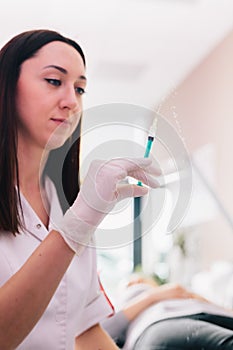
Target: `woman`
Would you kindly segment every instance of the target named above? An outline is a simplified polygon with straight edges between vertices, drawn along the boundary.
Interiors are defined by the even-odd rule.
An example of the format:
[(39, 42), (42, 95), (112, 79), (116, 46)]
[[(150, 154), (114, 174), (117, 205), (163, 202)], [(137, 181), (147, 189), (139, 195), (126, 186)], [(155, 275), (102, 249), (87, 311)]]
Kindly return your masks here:
[[(114, 159), (107, 162), (96, 161), (92, 163), (80, 189), (78, 185), (78, 133), (82, 110), (82, 96), (85, 91), (85, 60), (83, 52), (76, 42), (50, 30), (33, 30), (16, 35), (0, 50), (0, 231), (0, 348), (5, 350), (10, 349), (47, 349), (51, 350), (92, 349), (117, 349), (115, 344), (99, 325), (100, 320), (113, 312), (100, 288), (96, 271), (96, 252), (88, 245), (93, 245), (93, 232), (104, 217), (120, 199), (132, 196), (141, 196), (147, 193), (146, 187), (127, 185), (122, 186), (118, 183), (128, 175), (133, 176), (154, 188), (158, 185), (149, 173), (154, 175), (158, 173), (149, 160), (141, 159)], [(64, 208), (71, 206), (63, 215), (58, 198), (58, 194)], [(62, 163), (56, 168), (58, 161)]]
[(171, 283), (159, 286), (151, 279), (134, 276), (123, 293), (122, 304), (120, 309), (113, 317), (109, 318), (102, 322), (104, 329), (109, 333), (119, 346), (126, 350), (155, 350), (159, 349), (174, 350), (207, 350), (218, 349), (229, 350), (233, 348), (233, 310), (227, 310), (211, 303), (199, 295), (188, 290), (179, 285)]

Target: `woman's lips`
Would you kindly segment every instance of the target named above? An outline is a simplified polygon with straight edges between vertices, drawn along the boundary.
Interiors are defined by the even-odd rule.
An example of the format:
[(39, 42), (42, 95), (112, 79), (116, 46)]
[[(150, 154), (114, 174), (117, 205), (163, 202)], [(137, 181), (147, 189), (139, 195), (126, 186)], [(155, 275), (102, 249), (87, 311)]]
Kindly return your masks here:
[(70, 125), (70, 121), (69, 123), (68, 119), (60, 118), (52, 118), (49, 120), (51, 120), (58, 125), (62, 125), (67, 126), (65, 125)]

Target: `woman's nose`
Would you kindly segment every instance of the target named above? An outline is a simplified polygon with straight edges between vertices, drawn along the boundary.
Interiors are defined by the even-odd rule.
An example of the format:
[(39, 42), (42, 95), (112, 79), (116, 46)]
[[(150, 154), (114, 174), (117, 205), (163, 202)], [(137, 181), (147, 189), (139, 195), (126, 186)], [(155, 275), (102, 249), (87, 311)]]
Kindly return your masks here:
[(81, 101), (78, 97), (74, 88), (68, 88), (64, 90), (60, 103), (60, 107), (63, 109), (66, 108), (70, 110), (75, 111), (79, 110), (81, 107)]

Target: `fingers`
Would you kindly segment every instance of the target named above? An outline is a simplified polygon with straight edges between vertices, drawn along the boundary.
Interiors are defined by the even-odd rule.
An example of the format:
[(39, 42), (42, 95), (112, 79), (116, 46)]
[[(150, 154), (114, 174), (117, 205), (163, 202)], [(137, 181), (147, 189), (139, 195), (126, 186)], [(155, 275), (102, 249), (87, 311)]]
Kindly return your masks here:
[(126, 187), (120, 187), (120, 182), (128, 176), (132, 177), (146, 185), (152, 188), (156, 188), (160, 186), (159, 182), (153, 176), (160, 174), (159, 169), (152, 164), (152, 160), (148, 158), (136, 158), (132, 159), (124, 158), (116, 158), (105, 162), (100, 160), (93, 161), (89, 169), (86, 179), (86, 181), (84, 180), (85, 185), (83, 189), (83, 194), (88, 193), (84, 198), (92, 197), (89, 192), (94, 192), (98, 198), (107, 202), (115, 201), (117, 196), (117, 199), (129, 197), (138, 197), (144, 195), (149, 191), (142, 186), (131, 185), (127, 184)]
[(140, 197), (146, 195), (148, 192), (148, 188), (140, 186), (127, 184), (120, 184), (117, 186), (116, 197), (117, 195), (117, 200), (119, 201), (126, 198), (131, 197)]
[(158, 167), (159, 166), (156, 166), (153, 162), (145, 168), (146, 172), (149, 174), (156, 176), (161, 176), (162, 174), (161, 168), (160, 170)]
[(128, 172), (135, 170), (139, 168), (145, 168), (152, 164), (152, 160), (149, 158), (145, 158), (142, 157), (138, 158), (117, 158), (110, 160), (111, 164), (118, 166), (122, 168)]
[(105, 173), (107, 172), (113, 176), (113, 178), (117, 179), (118, 181), (123, 180), (132, 172), (145, 168), (151, 164), (151, 160), (143, 158), (136, 159), (116, 158), (118, 159), (113, 159), (108, 162), (104, 163), (101, 173)]
[(151, 159), (147, 158), (137, 158), (131, 159), (121, 158), (117, 158), (109, 161), (110, 162), (103, 163), (101, 171), (101, 175), (107, 172), (119, 180), (123, 180), (126, 176), (130, 176), (136, 179), (141, 181), (149, 186), (153, 188), (156, 188), (161, 185), (152, 177), (161, 175), (161, 170), (153, 164)]
[(144, 184), (152, 188), (156, 188), (160, 187), (160, 183), (152, 176), (147, 173), (146, 170), (144, 170), (140, 169), (140, 170), (130, 173), (129, 175), (137, 180), (142, 182)]

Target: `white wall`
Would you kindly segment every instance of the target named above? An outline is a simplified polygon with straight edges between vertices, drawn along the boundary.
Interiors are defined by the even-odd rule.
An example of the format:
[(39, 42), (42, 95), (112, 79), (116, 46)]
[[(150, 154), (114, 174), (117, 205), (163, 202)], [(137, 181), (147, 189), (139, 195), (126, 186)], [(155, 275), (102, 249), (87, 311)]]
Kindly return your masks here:
[[(175, 92), (166, 99), (161, 107), (160, 111), (175, 127), (184, 139), (188, 150), (192, 153), (207, 144), (211, 144), (215, 151), (215, 170), (216, 168), (214, 189), (233, 219), (233, 187), (232, 183), (233, 175), (233, 139), (232, 135), (233, 127), (233, 99), (232, 95), (233, 89), (233, 31), (230, 31), (223, 41), (210, 53), (177, 88)], [(199, 230), (201, 239), (201, 257), (203, 266), (207, 266), (213, 261), (219, 259), (233, 259), (233, 230), (221, 214), (213, 220), (200, 226)], [(175, 105), (177, 116), (176, 121), (173, 114)], [(177, 125), (177, 119), (179, 120), (179, 125)]]

